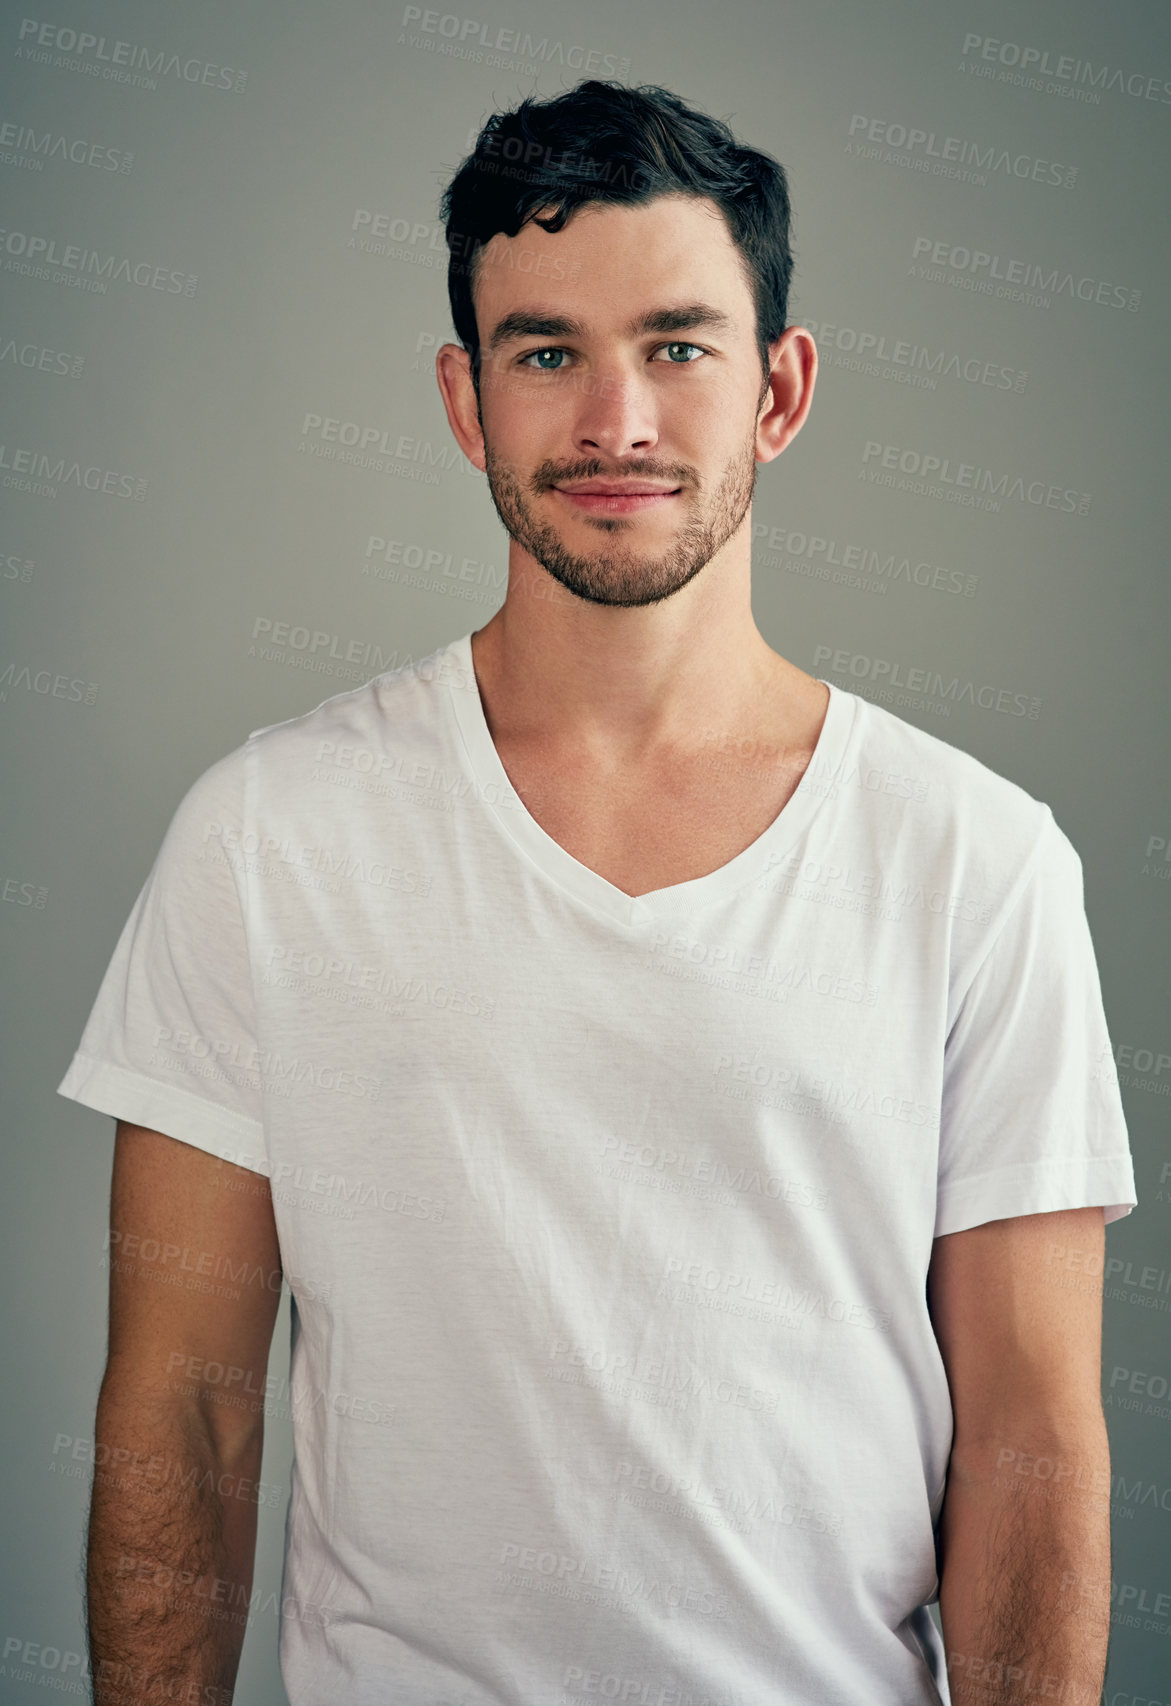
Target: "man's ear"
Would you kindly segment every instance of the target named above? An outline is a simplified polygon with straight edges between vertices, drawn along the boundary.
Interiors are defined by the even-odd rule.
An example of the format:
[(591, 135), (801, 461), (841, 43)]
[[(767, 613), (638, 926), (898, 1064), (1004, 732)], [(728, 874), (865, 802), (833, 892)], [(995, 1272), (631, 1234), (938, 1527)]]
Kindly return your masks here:
[(436, 357), (436, 376), (450, 426), (460, 448), (469, 461), (482, 472), (486, 469), (485, 447), (479, 407), (471, 372), (471, 358), (468, 351), (453, 343), (445, 343), (438, 351)]
[(817, 346), (813, 336), (803, 327), (790, 326), (770, 346), (770, 370), (757, 421), (756, 440), (756, 458), (763, 463), (769, 462), (781, 453), (801, 429), (811, 406), (818, 368)]

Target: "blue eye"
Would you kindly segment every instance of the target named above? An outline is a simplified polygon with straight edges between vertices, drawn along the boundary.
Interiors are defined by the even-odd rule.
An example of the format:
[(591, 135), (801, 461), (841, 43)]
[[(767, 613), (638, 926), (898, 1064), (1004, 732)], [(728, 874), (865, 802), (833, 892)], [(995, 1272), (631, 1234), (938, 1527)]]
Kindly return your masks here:
[[(530, 352), (520, 358), (519, 365), (528, 366), (533, 370), (551, 372), (559, 371), (564, 366), (568, 351), (557, 347), (548, 347)], [(702, 347), (685, 341), (674, 341), (660, 347), (653, 359), (659, 359), (665, 351), (670, 364), (687, 366), (708, 353)]]
[(700, 346), (685, 342), (672, 342), (661, 347), (668, 352), (668, 359), (675, 364), (688, 364), (694, 357), (686, 357), (677, 362), (674, 352), (687, 351), (695, 352), (695, 356), (700, 356), (706, 353)]

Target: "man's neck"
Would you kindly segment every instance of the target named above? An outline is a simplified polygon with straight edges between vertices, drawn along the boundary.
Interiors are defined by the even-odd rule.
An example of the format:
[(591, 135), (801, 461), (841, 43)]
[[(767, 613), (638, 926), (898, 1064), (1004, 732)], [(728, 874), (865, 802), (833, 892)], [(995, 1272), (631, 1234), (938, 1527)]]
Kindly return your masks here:
[(600, 769), (648, 767), (664, 755), (685, 758), (711, 740), (762, 735), (800, 742), (825, 700), (825, 689), (767, 645), (752, 618), (748, 568), (705, 586), (701, 574), (666, 602), (638, 608), (603, 607), (580, 601), (539, 568), (517, 575), (512, 564), (506, 603), (472, 639), (473, 663), (489, 729), (497, 743), (522, 744), (551, 756), (568, 752)]

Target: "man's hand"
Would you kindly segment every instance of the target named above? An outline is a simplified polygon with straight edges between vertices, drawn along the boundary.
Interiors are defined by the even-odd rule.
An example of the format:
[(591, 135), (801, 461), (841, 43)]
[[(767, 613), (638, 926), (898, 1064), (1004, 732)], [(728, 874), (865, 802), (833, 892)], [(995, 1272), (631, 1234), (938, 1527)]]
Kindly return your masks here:
[(928, 1277), (928, 1302), (951, 1388), (955, 1428), (940, 1530), (940, 1608), (953, 1706), (1009, 1706), (1051, 1696), (1066, 1706), (1097, 1706), (1103, 1683), (1109, 1632), (1109, 1450), (1100, 1392), (1104, 1221), (1100, 1206), (995, 1220), (936, 1240)]

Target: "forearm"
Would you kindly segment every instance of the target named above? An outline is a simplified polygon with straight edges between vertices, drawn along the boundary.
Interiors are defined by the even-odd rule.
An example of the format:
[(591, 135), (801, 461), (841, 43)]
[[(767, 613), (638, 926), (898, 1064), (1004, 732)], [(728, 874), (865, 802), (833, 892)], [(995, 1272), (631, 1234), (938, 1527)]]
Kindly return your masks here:
[(953, 1706), (1030, 1706), (1039, 1698), (1050, 1698), (1066, 1706), (1098, 1706), (1103, 1684), (1110, 1624), (1109, 1452), (1104, 1423), (1093, 1421), (1058, 1440), (1039, 1441), (1006, 1425), (999, 1438), (953, 1454), (941, 1522), (940, 1611)]
[(245, 1630), (254, 1563), (257, 1517), (254, 1489), (258, 1486), (262, 1440), (260, 1426), (228, 1448), (217, 1443), (198, 1405), (176, 1406), (121, 1390), (107, 1378), (99, 1398), (95, 1436), (97, 1458), (87, 1550), (87, 1602), (91, 1668), (96, 1706), (131, 1706), (153, 1697), (180, 1700), (199, 1706), (229, 1706)]

